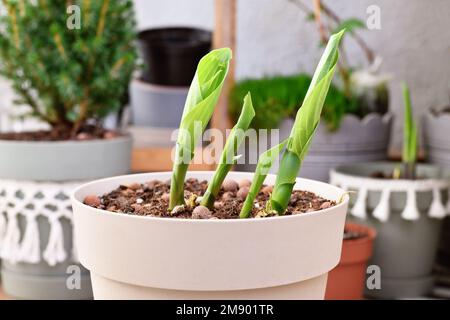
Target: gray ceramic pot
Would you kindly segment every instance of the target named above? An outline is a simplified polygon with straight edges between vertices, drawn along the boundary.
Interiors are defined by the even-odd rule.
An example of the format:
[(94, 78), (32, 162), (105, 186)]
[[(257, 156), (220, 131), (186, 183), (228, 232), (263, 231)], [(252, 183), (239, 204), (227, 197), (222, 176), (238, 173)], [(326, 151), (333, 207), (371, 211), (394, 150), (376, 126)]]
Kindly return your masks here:
[[(344, 117), (339, 130), (332, 132), (328, 130), (323, 122), (320, 123), (316, 133), (311, 144), (309, 152), (304, 161), (299, 176), (320, 181), (328, 182), (330, 170), (340, 164), (358, 163), (382, 160), (386, 160), (389, 143), (391, 127), (393, 117), (390, 113), (382, 116), (376, 113), (371, 113), (362, 120), (352, 115), (347, 115)], [(255, 146), (254, 140), (252, 146), (246, 146), (242, 148), (249, 157), (240, 159), (238, 163), (237, 170), (244, 171), (253, 171), (256, 167), (256, 163), (248, 164), (249, 159), (257, 160), (259, 155), (271, 146), (273, 146), (289, 136), (294, 121), (290, 118), (281, 123), (279, 134), (279, 139), (272, 144), (268, 143), (268, 147), (260, 148), (259, 153)], [(278, 167), (278, 162), (272, 167), (271, 172), (276, 172)]]
[[(429, 216), (437, 213), (430, 208), (436, 196), (433, 192), (434, 187), (439, 189), (438, 201), (440, 209), (444, 208), (447, 198), (450, 181), (450, 171), (430, 165), (418, 165), (418, 176), (423, 178), (419, 180), (397, 180), (368, 178), (372, 173), (377, 172), (391, 173), (398, 164), (392, 163), (371, 163), (353, 165), (341, 166), (331, 172), (331, 180), (333, 184), (344, 186), (349, 190), (357, 191), (360, 196), (364, 187), (367, 191), (365, 205), (367, 212), (367, 217), (363, 219), (354, 217), (350, 220), (366, 223), (375, 228), (377, 232), (371, 264), (379, 266), (381, 271), (381, 289), (366, 290), (366, 294), (371, 297), (384, 299), (418, 297), (425, 295), (432, 289), (433, 284), (432, 269), (438, 244), (443, 215), (439, 218)], [(415, 191), (416, 199), (414, 205), (418, 210), (418, 220), (406, 220), (403, 215), (407, 202), (407, 189), (414, 188), (417, 183), (421, 185), (421, 191)], [(391, 192), (387, 209), (389, 213), (388, 220), (383, 222), (372, 215), (382, 200), (382, 190), (398, 190)], [(357, 195), (352, 195), (350, 213), (354, 208)]]
[[(450, 112), (436, 114), (429, 110), (424, 116), (424, 140), (427, 153), (427, 157), (430, 162), (443, 166), (450, 169), (450, 141), (448, 138), (450, 134)], [(447, 218), (444, 224), (438, 258), (438, 265), (450, 271), (450, 218)]]
[(335, 132), (329, 132), (323, 122), (319, 126), (311, 144), (310, 150), (303, 163), (300, 176), (306, 178), (323, 181), (329, 181), (329, 171), (338, 165), (353, 163), (360, 163), (383, 160), (386, 160), (390, 137), (391, 127), (393, 117), (390, 113), (382, 116), (376, 113), (372, 113), (361, 119), (351, 115), (346, 115), (343, 119), (340, 128)]
[[(10, 220), (10, 215), (18, 204), (25, 205), (24, 201), (29, 201), (36, 209), (39, 199), (34, 203), (34, 196), (27, 193), (35, 192), (37, 187), (42, 186), (42, 192), (45, 196), (48, 188), (57, 188), (61, 185), (76, 185), (80, 182), (110, 176), (125, 174), (130, 171), (132, 140), (130, 136), (125, 136), (108, 140), (45, 142), (0, 141), (0, 191), (0, 200), (11, 201), (11, 194), (3, 199), (1, 197), (12, 190), (20, 189), (25, 196), (23, 200), (18, 199), (8, 206), (3, 206), (5, 212), (0, 212), (9, 224)], [(39, 246), (38, 247), (40, 260), (34, 263), (26, 262), (23, 258), (13, 262), (7, 258), (3, 260), (2, 271), (2, 283), (5, 293), (13, 297), (25, 299), (92, 299), (92, 292), (88, 271), (73, 260), (72, 252), (73, 248), (72, 229), (70, 215), (60, 214), (61, 207), (48, 196), (46, 204), (57, 207), (54, 213), (59, 215), (58, 221), (61, 229), (66, 257), (61, 261), (50, 265), (44, 257), (47, 245), (50, 241), (52, 227), (49, 221), (49, 213), (44, 214), (35, 209)], [(23, 246), (25, 235), (25, 231), (29, 222), (27, 214), (20, 212), (14, 215), (17, 221), (17, 229), (20, 234), (19, 243)], [(67, 281), (71, 275), (75, 275), (76, 285), (67, 286)], [(3, 245), (8, 240), (3, 237)], [(71, 192), (65, 187), (66, 193)], [(10, 184), (15, 184), (13, 189)]]
[(132, 122), (134, 126), (143, 127), (170, 128), (178, 128), (180, 123), (186, 98), (188, 93), (189, 87), (173, 87), (149, 84), (137, 79), (131, 81), (129, 89), (130, 93), (130, 101)]

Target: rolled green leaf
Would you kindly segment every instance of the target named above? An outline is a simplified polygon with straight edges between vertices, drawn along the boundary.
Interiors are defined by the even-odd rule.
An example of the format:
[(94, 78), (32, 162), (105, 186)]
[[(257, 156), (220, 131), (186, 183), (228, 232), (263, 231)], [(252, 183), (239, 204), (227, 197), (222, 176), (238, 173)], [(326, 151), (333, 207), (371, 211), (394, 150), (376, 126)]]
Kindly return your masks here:
[(403, 145), (402, 160), (405, 165), (405, 177), (410, 179), (414, 178), (415, 174), (415, 164), (417, 160), (417, 125), (413, 117), (412, 107), (410, 93), (408, 86), (404, 82), (402, 86), (404, 101), (404, 128)]
[(284, 214), (291, 196), (292, 190), (294, 185), (303, 160), (307, 153), (314, 134), (319, 123), (322, 110), (325, 99), (332, 80), (339, 55), (339, 45), (345, 30), (331, 36), (317, 67), (302, 105), (298, 112), (291, 132), (286, 150), (282, 158), (276, 180), (273, 192), (269, 201), (268, 210), (277, 214)]
[(245, 133), (255, 115), (255, 112), (252, 103), (251, 94), (248, 92), (244, 99), (242, 111), (236, 124), (231, 131), (228, 137), (222, 153), (220, 160), (213, 177), (210, 182), (201, 202), (201, 205), (212, 208), (215, 200), (222, 184), (226, 176), (238, 159), (237, 153), (238, 148), (244, 139), (245, 137)]
[(277, 158), (280, 153), (287, 143), (288, 139), (274, 147), (266, 151), (260, 155), (256, 169), (254, 175), (250, 188), (249, 192), (245, 200), (240, 212), (240, 218), (248, 218), (252, 210), (255, 200), (268, 173), (274, 162)]
[(232, 57), (232, 51), (228, 48), (221, 48), (210, 52), (201, 59), (199, 63), (188, 93), (184, 108), (177, 139), (171, 182), (169, 210), (173, 210), (176, 206), (184, 204), (184, 182), (188, 166), (194, 155), (194, 149), (200, 138), (212, 115), (220, 94), (229, 67), (229, 63)]

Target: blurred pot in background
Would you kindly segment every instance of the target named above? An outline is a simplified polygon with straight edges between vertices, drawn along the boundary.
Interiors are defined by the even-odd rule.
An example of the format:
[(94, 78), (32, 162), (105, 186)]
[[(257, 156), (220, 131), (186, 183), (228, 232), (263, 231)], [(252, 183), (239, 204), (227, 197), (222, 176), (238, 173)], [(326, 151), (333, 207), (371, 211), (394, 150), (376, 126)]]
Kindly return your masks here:
[(354, 217), (354, 221), (367, 224), (376, 230), (377, 234), (374, 246), (374, 252), (370, 264), (379, 266), (381, 273), (381, 289), (367, 290), (366, 294), (371, 297), (385, 299), (419, 297), (430, 293), (434, 282), (432, 275), (432, 270), (439, 239), (443, 219), (446, 215), (445, 206), (447, 202), (450, 183), (450, 171), (432, 165), (417, 165), (417, 179), (413, 180), (391, 178), (393, 172), (397, 170), (400, 164), (390, 163), (369, 163), (365, 164), (341, 166), (331, 172), (331, 183), (342, 187), (350, 191), (357, 191), (357, 196), (351, 196), (350, 212)]
[(201, 58), (209, 52), (211, 48), (212, 36), (211, 32), (203, 29), (190, 28), (184, 27), (173, 27), (169, 28), (152, 29), (141, 31), (138, 35), (138, 44), (143, 59), (146, 66), (142, 75), (142, 80), (148, 83), (171, 86), (189, 86), (194, 75), (198, 63)]
[(365, 286), (366, 272), (367, 264), (372, 255), (373, 244), (376, 234), (374, 229), (361, 224), (350, 223), (346, 223), (344, 231), (344, 236), (341, 257), (339, 264), (335, 268), (331, 270), (328, 276), (325, 299), (330, 300), (357, 300), (362, 299)]
[(183, 27), (171, 27), (167, 28), (150, 29), (142, 31), (138, 34), (138, 45), (141, 56), (144, 62), (144, 68), (141, 75), (131, 81), (129, 87), (131, 111), (132, 133), (137, 146), (143, 138), (137, 135), (138, 131), (146, 134), (144, 135), (154, 137), (145, 143), (146, 147), (166, 146), (168, 141), (170, 146), (170, 133), (179, 126), (190, 83), (195, 73), (197, 65), (201, 58), (210, 51), (212, 43), (212, 35), (210, 31), (202, 29)]
[[(450, 106), (448, 106), (438, 109), (440, 110), (432, 109), (428, 110), (424, 116), (423, 120), (424, 128), (424, 139), (426, 150), (427, 158), (430, 162), (444, 167), (450, 169), (450, 142), (448, 138), (450, 135)], [(444, 223), (437, 259), (436, 268), (438, 279), (438, 284), (450, 287), (450, 217), (447, 217)], [(450, 213), (450, 203), (446, 210)]]

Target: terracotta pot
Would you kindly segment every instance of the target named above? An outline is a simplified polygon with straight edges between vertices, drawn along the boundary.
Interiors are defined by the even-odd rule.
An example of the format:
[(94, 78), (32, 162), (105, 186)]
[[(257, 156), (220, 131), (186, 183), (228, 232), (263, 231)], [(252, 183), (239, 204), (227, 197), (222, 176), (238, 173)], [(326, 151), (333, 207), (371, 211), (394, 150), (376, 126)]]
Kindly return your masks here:
[[(171, 172), (122, 176), (100, 180), (86, 184), (75, 191), (72, 197), (75, 221), (76, 239), (80, 261), (91, 273), (94, 298), (99, 299), (324, 299), (328, 271), (337, 265), (340, 257), (348, 198), (331, 208), (312, 213), (259, 219), (201, 220), (150, 217), (111, 213), (90, 207), (82, 203), (85, 196), (92, 194), (101, 195), (122, 184), (158, 179), (164, 181), (170, 178)], [(330, 200), (338, 201), (345, 191), (324, 183), (298, 178), (294, 189), (308, 190)], [(187, 177), (210, 180), (214, 172), (189, 172)], [(252, 179), (253, 173), (231, 172), (229, 178), (237, 180)], [(275, 175), (268, 175), (265, 183), (274, 184)]]
[(360, 238), (356, 239), (343, 240), (341, 259), (337, 267), (330, 271), (328, 278), (326, 293), (325, 298), (328, 300), (358, 300), (363, 298), (364, 287), (366, 275), (366, 269), (368, 261), (372, 255), (373, 243), (377, 232), (372, 228), (360, 224), (350, 223), (346, 223), (345, 230), (358, 233), (364, 236)]

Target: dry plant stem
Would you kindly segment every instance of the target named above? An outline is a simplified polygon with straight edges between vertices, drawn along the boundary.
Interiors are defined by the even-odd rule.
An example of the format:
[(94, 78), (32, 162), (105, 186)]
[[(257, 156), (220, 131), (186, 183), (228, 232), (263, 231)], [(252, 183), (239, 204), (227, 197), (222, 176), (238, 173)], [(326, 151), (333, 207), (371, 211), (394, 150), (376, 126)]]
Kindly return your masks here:
[[(352, 32), (351, 35), (360, 47), (364, 53), (369, 64), (372, 64), (375, 58), (375, 53), (367, 44), (361, 36), (355, 32)], [(333, 12), (331, 8), (326, 5), (322, 0), (321, 2), (321, 8), (323, 13), (337, 24), (340, 24), (342, 20)], [(287, 0), (299, 8), (308, 15), (314, 12), (309, 8), (300, 0)]]

